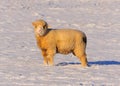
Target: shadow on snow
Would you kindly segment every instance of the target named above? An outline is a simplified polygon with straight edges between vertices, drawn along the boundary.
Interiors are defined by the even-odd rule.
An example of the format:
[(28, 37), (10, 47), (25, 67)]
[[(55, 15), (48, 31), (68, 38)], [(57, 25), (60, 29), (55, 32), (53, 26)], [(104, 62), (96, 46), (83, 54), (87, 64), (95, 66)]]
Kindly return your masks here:
[[(120, 62), (118, 61), (98, 61), (94, 62), (88, 62), (89, 65), (120, 65)], [(55, 66), (61, 66), (74, 65), (80, 65), (80, 63), (78, 62), (63, 62), (59, 63)]]

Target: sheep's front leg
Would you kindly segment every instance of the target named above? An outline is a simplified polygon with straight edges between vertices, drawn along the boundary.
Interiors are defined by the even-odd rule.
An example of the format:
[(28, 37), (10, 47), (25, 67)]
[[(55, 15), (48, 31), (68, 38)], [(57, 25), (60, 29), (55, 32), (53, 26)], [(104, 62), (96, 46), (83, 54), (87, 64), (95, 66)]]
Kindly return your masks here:
[(55, 55), (49, 54), (48, 53), (47, 60), (49, 66), (53, 66), (54, 64), (54, 60), (53, 56)]
[(48, 66), (46, 65), (48, 65), (47, 56), (46, 50), (42, 50), (43, 59), (44, 61), (43, 60), (44, 65)]
[(46, 65), (53, 66), (54, 64), (54, 54), (55, 54), (54, 50), (49, 49), (47, 50), (42, 50), (42, 54), (44, 59), (44, 65)]
[(55, 50), (53, 49), (48, 49), (47, 52), (47, 61), (49, 66), (53, 66), (54, 64), (54, 60)]

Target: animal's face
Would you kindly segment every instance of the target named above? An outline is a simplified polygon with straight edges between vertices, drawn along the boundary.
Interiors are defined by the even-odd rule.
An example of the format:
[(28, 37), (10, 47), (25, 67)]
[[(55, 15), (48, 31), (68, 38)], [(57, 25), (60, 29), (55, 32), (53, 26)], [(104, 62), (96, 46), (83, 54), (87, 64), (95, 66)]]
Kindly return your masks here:
[(37, 34), (41, 36), (43, 36), (45, 34), (48, 27), (47, 23), (43, 20), (38, 20), (32, 23), (34, 27), (35, 34)]

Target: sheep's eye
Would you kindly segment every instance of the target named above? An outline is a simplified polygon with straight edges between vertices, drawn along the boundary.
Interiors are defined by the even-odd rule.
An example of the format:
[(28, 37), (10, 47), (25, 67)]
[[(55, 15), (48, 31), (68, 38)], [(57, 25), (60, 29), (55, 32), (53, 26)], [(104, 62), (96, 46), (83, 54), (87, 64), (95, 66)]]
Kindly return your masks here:
[(46, 26), (46, 25), (44, 25), (43, 27), (45, 30)]

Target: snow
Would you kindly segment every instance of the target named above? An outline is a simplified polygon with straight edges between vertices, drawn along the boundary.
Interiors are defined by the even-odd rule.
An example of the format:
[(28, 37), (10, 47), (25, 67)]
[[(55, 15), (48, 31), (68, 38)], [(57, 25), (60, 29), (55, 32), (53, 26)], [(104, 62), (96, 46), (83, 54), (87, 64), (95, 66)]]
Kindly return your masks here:
[[(120, 29), (120, 1), (118, 0), (60, 0), (0, 0), (0, 41), (0, 86), (120, 86)], [(88, 38), (87, 53), (89, 63), (90, 67), (84, 68), (80, 67), (80, 63), (76, 57), (71, 54), (67, 55), (55, 54), (55, 62), (56, 66), (50, 67), (52, 66), (42, 66), (43, 59), (38, 48), (37, 48), (32, 25), (31, 23), (37, 19), (41, 18), (46, 20), (51, 27), (56, 28), (71, 28), (78, 29), (85, 32)]]

